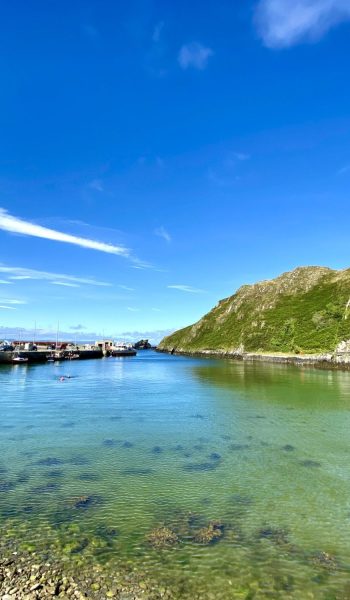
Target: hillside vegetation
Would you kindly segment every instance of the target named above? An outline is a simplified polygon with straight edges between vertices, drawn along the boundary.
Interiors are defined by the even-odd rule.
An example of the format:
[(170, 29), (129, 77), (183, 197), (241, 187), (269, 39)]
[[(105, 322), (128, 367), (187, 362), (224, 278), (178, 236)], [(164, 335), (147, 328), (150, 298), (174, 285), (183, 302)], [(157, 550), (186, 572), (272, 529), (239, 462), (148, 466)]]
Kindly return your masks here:
[(158, 347), (162, 350), (189, 352), (272, 352), (307, 353), (332, 352), (340, 341), (350, 339), (350, 269), (338, 271), (323, 267), (299, 267), (272, 280), (260, 282), (253, 285), (244, 285), (233, 295), (220, 301), (214, 308), (195, 324), (180, 330), (162, 340)]

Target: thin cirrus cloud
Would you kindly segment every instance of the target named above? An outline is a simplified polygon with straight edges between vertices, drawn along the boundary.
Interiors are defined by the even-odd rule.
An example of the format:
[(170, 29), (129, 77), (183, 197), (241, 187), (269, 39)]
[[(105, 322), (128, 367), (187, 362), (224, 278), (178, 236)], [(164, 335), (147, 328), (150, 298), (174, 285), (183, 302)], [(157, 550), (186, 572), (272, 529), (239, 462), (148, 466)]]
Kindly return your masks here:
[(7, 266), (3, 264), (0, 264), (0, 273), (5, 274), (13, 281), (30, 280), (45, 280), (51, 282), (61, 283), (65, 282), (73, 284), (83, 284), (95, 286), (111, 287), (112, 284), (105, 282), (96, 280), (92, 278), (75, 277), (75, 276), (64, 274), (54, 273), (19, 267)]
[(1, 298), (0, 300), (3, 304), (0, 305), (0, 308), (6, 310), (17, 310), (17, 306), (19, 305), (23, 305), (27, 304), (27, 302), (23, 300), (13, 299)]
[(345, 21), (350, 21), (350, 0), (260, 0), (256, 8), (255, 19), (256, 26), (265, 46), (272, 48), (282, 48), (289, 47), (304, 41), (317, 41), (333, 27)]
[(57, 285), (67, 287), (75, 288), (79, 288), (80, 286), (79, 284), (66, 282), (60, 281), (51, 281), (52, 286), (53, 285)]
[(168, 243), (170, 243), (172, 239), (171, 236), (167, 230), (162, 226), (160, 226), (160, 227), (154, 230), (154, 234), (163, 239)]
[(0, 229), (9, 232), (46, 239), (54, 241), (76, 245), (81, 247), (98, 251), (110, 254), (118, 255), (127, 258), (131, 258), (130, 254), (130, 250), (122, 246), (118, 246), (90, 239), (68, 234), (52, 229), (44, 227), (16, 217), (11, 215), (5, 210), (0, 207)]
[(191, 43), (183, 45), (180, 50), (178, 56), (178, 61), (181, 68), (185, 70), (189, 68), (193, 68), (199, 70), (204, 70), (207, 66), (209, 58), (214, 54), (213, 50), (211, 48), (203, 46), (203, 45), (197, 42), (191, 42)]
[(170, 289), (174, 289), (188, 293), (194, 293), (196, 294), (205, 293), (205, 290), (199, 289), (191, 286), (179, 284), (169, 285), (167, 287)]

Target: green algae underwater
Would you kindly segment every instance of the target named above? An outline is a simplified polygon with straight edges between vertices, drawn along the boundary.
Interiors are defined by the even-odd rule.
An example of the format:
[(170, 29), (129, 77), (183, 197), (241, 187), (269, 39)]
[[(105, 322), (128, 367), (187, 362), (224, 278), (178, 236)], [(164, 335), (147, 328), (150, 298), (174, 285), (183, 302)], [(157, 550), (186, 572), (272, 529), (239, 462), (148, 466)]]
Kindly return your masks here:
[[(94, 360), (40, 365), (1, 366), (0, 479), (0, 540), (18, 539), (19, 547), (47, 560), (52, 555), (76, 569), (91, 564), (105, 570), (130, 569), (157, 580), (160, 586), (171, 590), (174, 598), (232, 599), (271, 598), (295, 599), (316, 598), (331, 600), (350, 598), (350, 464), (349, 459), (350, 373), (274, 365), (172, 356), (142, 350), (135, 358)], [(68, 380), (58, 381), (61, 375), (72, 375)]]

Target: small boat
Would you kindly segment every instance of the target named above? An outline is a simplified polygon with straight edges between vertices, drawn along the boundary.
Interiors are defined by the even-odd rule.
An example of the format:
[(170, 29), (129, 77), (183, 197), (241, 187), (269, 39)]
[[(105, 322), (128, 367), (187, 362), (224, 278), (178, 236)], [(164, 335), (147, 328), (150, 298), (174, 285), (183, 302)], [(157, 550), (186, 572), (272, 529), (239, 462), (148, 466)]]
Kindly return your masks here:
[(137, 352), (133, 347), (131, 344), (119, 343), (115, 345), (114, 345), (111, 350), (111, 355), (114, 357), (121, 357), (136, 356)]
[(67, 358), (70, 360), (76, 360), (80, 358), (79, 354), (75, 353), (71, 354), (69, 354)]
[(28, 361), (28, 358), (19, 356), (15, 356), (12, 358), (12, 362), (16, 364), (25, 363), (29, 362)]

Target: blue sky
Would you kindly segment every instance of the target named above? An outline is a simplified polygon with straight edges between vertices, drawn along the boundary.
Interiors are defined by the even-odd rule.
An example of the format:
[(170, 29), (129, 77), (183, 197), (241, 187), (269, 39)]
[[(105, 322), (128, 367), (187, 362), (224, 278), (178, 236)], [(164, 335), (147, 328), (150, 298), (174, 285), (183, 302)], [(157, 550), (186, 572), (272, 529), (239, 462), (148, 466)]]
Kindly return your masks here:
[(318, 264), (338, 268), (349, 268), (350, 88), (348, 57), (350, 53), (350, 6), (348, 0), (276, 0), (200, 2), (136, 0), (126, 3), (111, 1), (13, 1), (2, 8), (0, 39), (2, 84), (0, 95), (0, 246), (0, 325), (6, 330), (16, 327), (31, 329), (35, 323), (44, 332), (55, 331), (58, 319), (62, 330), (83, 337), (92, 333), (115, 335), (146, 332), (156, 340), (165, 331), (192, 323), (240, 285), (272, 277), (300, 265)]

